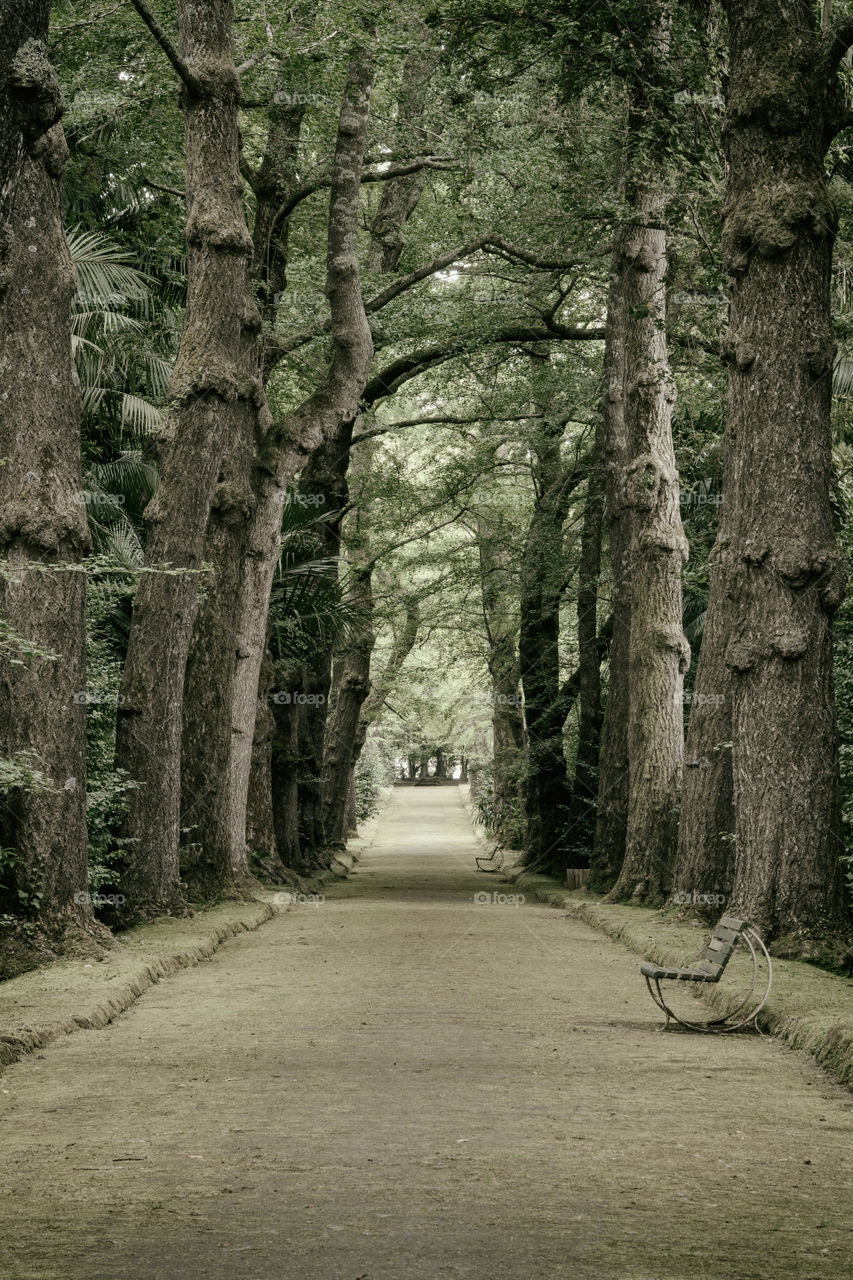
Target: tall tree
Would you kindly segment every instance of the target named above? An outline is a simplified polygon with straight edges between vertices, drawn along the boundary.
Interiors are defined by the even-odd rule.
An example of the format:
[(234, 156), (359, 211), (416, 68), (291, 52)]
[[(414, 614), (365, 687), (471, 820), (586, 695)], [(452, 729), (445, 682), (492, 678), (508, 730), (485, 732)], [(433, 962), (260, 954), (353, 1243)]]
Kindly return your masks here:
[(487, 645), (486, 659), (491, 683), (493, 746), (493, 791), (496, 834), (514, 845), (522, 838), (519, 828), (524, 797), (523, 778), (523, 755), (526, 735), (520, 695), (520, 667), (518, 649), (518, 622), (510, 602), (517, 592), (513, 590), (511, 548), (501, 536), (499, 526), (484, 513), (478, 517), (476, 536), (479, 565), (483, 620)]
[(9, 772), (0, 818), (3, 912), (39, 918), (43, 927), (58, 937), (69, 924), (91, 924), (87, 871), (85, 735), (85, 577), (80, 565), (90, 546), (83, 491), (80, 440), (80, 393), (71, 355), (71, 302), (76, 284), (60, 213), (60, 182), (68, 154), (62, 128), (59, 85), (47, 52), (49, 0), (25, 0), (3, 5), (0, 26), (0, 102), (4, 123), (0, 139), (0, 432), (0, 586), (0, 750)]
[(341, 422), (353, 422), (369, 373), (373, 344), (362, 297), (358, 251), (358, 219), (359, 195), (374, 72), (371, 32), (364, 28), (355, 39), (339, 119), (328, 217), (326, 290), (330, 306), (333, 355), (323, 382), (295, 409), (270, 427), (260, 443), (253, 476), (253, 509), (247, 530), (236, 635), (242, 658), (236, 668), (232, 707), (234, 738), (229, 785), (229, 817), (232, 867), (246, 866), (246, 810), (260, 672), (266, 643), (266, 622), (273, 576), (278, 557), (282, 513), (287, 487), (313, 451), (332, 436)]
[(603, 713), (601, 691), (601, 665), (602, 655), (597, 626), (605, 482), (603, 463), (604, 420), (599, 416), (590, 462), (585, 500), (578, 572), (577, 621), (579, 688), (578, 742), (571, 801), (573, 825), (578, 824), (581, 839), (591, 842), (598, 791), (598, 762), (600, 753)]
[(630, 455), (623, 480), (631, 527), (629, 559), (632, 598), (629, 647), (628, 758), (628, 810), (624, 861), (610, 897), (662, 902), (669, 890), (675, 856), (683, 751), (683, 676), (689, 664), (689, 647), (682, 629), (681, 569), (689, 554), (680, 519), (679, 482), (672, 440), (671, 420), (675, 389), (669, 366), (666, 327), (667, 238), (665, 220), (668, 199), (666, 114), (661, 110), (661, 95), (666, 90), (671, 21), (668, 4), (657, 5), (638, 71), (630, 87), (626, 181), (628, 224), (621, 248), (625, 261), (625, 416)]
[(731, 322), (725, 348), (729, 363), (729, 473), (736, 477), (727, 523), (731, 541), (729, 590), (712, 603), (723, 615), (731, 673), (735, 868), (730, 909), (751, 919), (780, 945), (807, 952), (850, 928), (841, 875), (838, 765), (832, 670), (832, 617), (844, 594), (845, 574), (834, 534), (830, 501), (831, 453), (831, 376), (835, 346), (830, 315), (830, 277), (837, 213), (826, 184), (824, 159), (829, 141), (851, 122), (837, 74), (842, 56), (853, 41), (853, 19), (847, 17), (820, 35), (813, 6), (805, 0), (726, 0), (729, 28), (729, 85), (725, 136), (728, 170), (723, 232), (724, 259), (732, 284)]
[(169, 387), (167, 412), (161, 439), (160, 484), (145, 513), (147, 569), (136, 594), (118, 718), (116, 760), (134, 781), (124, 833), (131, 841), (122, 882), (129, 919), (182, 908), (178, 860), (181, 778), (181, 733), (185, 668), (196, 608), (207, 524), (229, 438), (243, 429), (241, 418), (256, 411), (258, 386), (247, 374), (246, 361), (261, 323), (257, 308), (247, 305), (246, 276), (251, 243), (244, 216), (239, 165), (239, 84), (232, 52), (233, 5), (230, 0), (179, 0), (180, 53), (141, 0), (134, 3), (179, 75), (185, 126), (186, 178), (187, 306), (179, 352)]

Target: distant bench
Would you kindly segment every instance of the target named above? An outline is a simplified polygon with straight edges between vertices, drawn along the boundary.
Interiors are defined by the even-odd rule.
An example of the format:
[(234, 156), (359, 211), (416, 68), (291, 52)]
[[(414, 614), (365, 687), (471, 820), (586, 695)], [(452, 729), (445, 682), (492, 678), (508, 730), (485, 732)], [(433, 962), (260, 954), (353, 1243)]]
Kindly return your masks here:
[[(671, 1019), (692, 1030), (719, 1032), (733, 1031), (752, 1023), (758, 1031), (757, 1016), (767, 999), (772, 983), (772, 964), (765, 945), (757, 932), (748, 921), (729, 916), (722, 916), (708, 941), (689, 965), (683, 968), (668, 967), (647, 963), (641, 964), (641, 970), (652, 998), (666, 1015), (666, 1021), (661, 1030), (667, 1030)], [(676, 981), (718, 983), (730, 959), (740, 944), (745, 943), (751, 954), (753, 965), (752, 981), (748, 991), (739, 1004), (722, 1017), (701, 1023), (686, 1020), (671, 1009), (665, 1001), (660, 985), (661, 981)], [(767, 969), (767, 983), (760, 1001), (756, 1004), (760, 957), (765, 961)], [(744, 1014), (748, 1005), (751, 1011)]]

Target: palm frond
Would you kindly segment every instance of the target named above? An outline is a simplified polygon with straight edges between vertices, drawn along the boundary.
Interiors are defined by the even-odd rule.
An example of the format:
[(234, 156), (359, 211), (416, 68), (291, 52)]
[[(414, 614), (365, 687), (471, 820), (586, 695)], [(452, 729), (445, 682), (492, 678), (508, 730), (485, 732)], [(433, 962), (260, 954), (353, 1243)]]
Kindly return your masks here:
[(130, 427), (133, 433), (138, 436), (153, 435), (157, 433), (162, 423), (163, 415), (160, 409), (150, 402), (139, 396), (125, 392), (122, 396), (121, 409), (121, 427)]

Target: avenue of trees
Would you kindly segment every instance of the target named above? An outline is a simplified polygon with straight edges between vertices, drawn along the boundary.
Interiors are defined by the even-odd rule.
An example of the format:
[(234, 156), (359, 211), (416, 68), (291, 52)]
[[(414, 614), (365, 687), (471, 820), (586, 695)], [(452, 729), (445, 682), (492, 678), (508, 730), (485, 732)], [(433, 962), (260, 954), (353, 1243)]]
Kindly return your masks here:
[(117, 928), (326, 869), (390, 780), (468, 779), (488, 830), (533, 870), (588, 869), (588, 886), (608, 898), (715, 917), (718, 901), (754, 922), (777, 952), (835, 966), (853, 937), (853, 619), (846, 574), (853, 547), (853, 254), (853, 13), (829, 0), (677, 0), (430, 2), (345, 0), (0, 0), (0, 870), (0, 977), (69, 948), (98, 948)]

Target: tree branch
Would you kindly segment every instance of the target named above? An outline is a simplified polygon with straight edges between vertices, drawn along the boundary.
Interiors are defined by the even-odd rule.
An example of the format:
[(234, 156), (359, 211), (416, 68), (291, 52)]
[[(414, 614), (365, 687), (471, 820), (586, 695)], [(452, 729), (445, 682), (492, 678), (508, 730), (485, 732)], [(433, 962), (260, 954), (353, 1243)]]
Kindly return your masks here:
[(184, 190), (155, 182), (143, 176), (141, 180), (143, 185), (152, 189), (173, 195), (181, 199), (186, 199), (186, 193)]
[(174, 69), (188, 90), (197, 95), (201, 92), (201, 87), (200, 83), (190, 70), (183, 58), (166, 33), (148, 7), (144, 0), (131, 0), (133, 6), (172, 65)]
[[(366, 314), (373, 314), (421, 281), (472, 254), (498, 242), (500, 238), (492, 235), (484, 235), (444, 254), (405, 276), (398, 279), (365, 303)], [(292, 335), (274, 346), (277, 356), (282, 357), (329, 331), (331, 322), (327, 319)], [(545, 320), (551, 336), (565, 336), (562, 328), (551, 320)], [(534, 255), (518, 249), (519, 255), (525, 253), (524, 260), (535, 266)], [(552, 270), (557, 269), (550, 263), (541, 265), (540, 269)], [(571, 264), (563, 261), (560, 269), (567, 269)]]
[(454, 426), (459, 425), (472, 425), (486, 421), (493, 422), (509, 422), (528, 421), (533, 417), (541, 416), (534, 414), (492, 418), (487, 415), (476, 417), (463, 418), (450, 416), (429, 416), (399, 420), (387, 425), (365, 431), (354, 437), (353, 444), (366, 439), (421, 425), (430, 424)]
[(532, 326), (517, 325), (482, 336), (474, 345), (469, 337), (455, 338), (449, 343), (421, 349), (392, 361), (368, 382), (362, 400), (363, 407), (369, 407), (377, 401), (393, 393), (408, 380), (471, 349), (472, 345), (487, 346), (508, 343), (521, 343), (557, 340), (604, 340), (605, 333), (604, 327), (584, 326), (565, 327), (559, 326), (537, 328)]
[(821, 52), (818, 66), (820, 75), (827, 86), (837, 73), (843, 58), (853, 43), (853, 16), (848, 16), (840, 19), (826, 31), (821, 41)]
[[(390, 165), (385, 169), (365, 169), (362, 173), (361, 182), (366, 183), (382, 181), (417, 172), (424, 168), (445, 169), (452, 167), (452, 161), (442, 159), (438, 157), (428, 157), (420, 160), (397, 165)], [(331, 176), (325, 175), (317, 179), (305, 184), (293, 192), (277, 211), (274, 220), (274, 226), (290, 215), (296, 206), (316, 192), (331, 185)]]

